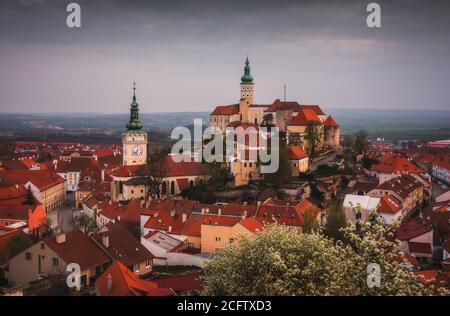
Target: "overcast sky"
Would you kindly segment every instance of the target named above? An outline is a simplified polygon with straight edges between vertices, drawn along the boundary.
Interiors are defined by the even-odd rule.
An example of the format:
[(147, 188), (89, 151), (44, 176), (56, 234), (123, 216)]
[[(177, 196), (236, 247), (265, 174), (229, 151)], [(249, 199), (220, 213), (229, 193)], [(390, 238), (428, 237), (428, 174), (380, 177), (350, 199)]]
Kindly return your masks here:
[(54, 0), (0, 0), (0, 112), (127, 112), (131, 98), (133, 81), (137, 82), (137, 96), (142, 112), (186, 111), (211, 111), (215, 105), (236, 103), (239, 98), (239, 85), (245, 58), (248, 53), (254, 78), (256, 103), (270, 103), (277, 98), (283, 98), (283, 84), (287, 84), (287, 99), (306, 104), (319, 104), (326, 108), (338, 107), (357, 108), (421, 108), (450, 109), (450, 1), (379, 1), (382, 11), (382, 28), (371, 29), (366, 26), (366, 5), (372, 1), (322, 1), (238, 0), (214, 1), (164, 0), (158, 1), (80, 0), (82, 28), (66, 27), (66, 6), (70, 1)]

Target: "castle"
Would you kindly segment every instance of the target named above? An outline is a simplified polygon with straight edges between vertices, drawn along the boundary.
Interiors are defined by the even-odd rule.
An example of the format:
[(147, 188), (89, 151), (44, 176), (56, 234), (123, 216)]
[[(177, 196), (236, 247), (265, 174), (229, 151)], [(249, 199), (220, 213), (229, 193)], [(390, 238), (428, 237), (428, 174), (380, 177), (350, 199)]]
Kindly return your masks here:
[[(285, 135), (286, 142), (290, 149), (294, 147), (294, 152), (303, 151), (310, 152), (310, 145), (307, 138), (308, 126), (314, 125), (319, 139), (316, 150), (321, 150), (325, 149), (336, 150), (340, 149), (340, 126), (331, 115), (326, 115), (319, 105), (304, 105), (300, 104), (296, 101), (282, 101), (278, 99), (269, 104), (262, 104), (254, 103), (254, 91), (255, 87), (251, 73), (250, 65), (248, 57), (245, 62), (244, 73), (241, 78), (240, 87), (240, 98), (239, 103), (228, 105), (223, 105), (217, 106), (210, 114), (210, 125), (213, 130), (218, 130), (224, 133), (227, 127), (236, 127), (240, 126), (244, 127), (251, 126), (255, 127), (264, 126), (277, 126), (280, 132)], [(235, 184), (238, 185), (246, 184), (250, 181), (260, 178), (257, 165), (254, 161), (243, 161), (238, 164), (231, 162), (231, 170), (235, 178)]]

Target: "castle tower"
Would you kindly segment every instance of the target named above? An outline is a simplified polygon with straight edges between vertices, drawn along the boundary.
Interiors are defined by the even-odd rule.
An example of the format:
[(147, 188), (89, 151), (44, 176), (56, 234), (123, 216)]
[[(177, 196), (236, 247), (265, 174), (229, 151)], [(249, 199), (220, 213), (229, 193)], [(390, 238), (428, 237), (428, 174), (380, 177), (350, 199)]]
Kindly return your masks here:
[(130, 106), (130, 120), (126, 125), (127, 131), (122, 134), (123, 154), (123, 165), (141, 165), (146, 163), (147, 159), (147, 133), (142, 130), (142, 124), (139, 120), (139, 107), (136, 101), (135, 88), (135, 84), (133, 84), (133, 100)]
[(253, 102), (254, 87), (252, 75), (250, 73), (250, 69), (248, 57), (247, 56), (245, 63), (244, 74), (241, 78), (240, 89), (240, 102), (239, 106), (241, 122), (248, 122), (248, 108)]

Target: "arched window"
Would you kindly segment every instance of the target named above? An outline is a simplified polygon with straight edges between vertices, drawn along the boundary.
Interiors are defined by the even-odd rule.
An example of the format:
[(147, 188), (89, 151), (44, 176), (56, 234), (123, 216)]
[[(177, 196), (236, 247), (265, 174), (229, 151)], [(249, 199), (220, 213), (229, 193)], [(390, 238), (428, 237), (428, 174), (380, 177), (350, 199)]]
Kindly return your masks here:
[(167, 185), (165, 181), (162, 183), (161, 193), (162, 195), (166, 195), (167, 193)]
[(170, 194), (173, 195), (175, 194), (175, 185), (174, 181), (171, 181), (170, 188)]
[(123, 182), (121, 181), (119, 181), (119, 194), (123, 194)]

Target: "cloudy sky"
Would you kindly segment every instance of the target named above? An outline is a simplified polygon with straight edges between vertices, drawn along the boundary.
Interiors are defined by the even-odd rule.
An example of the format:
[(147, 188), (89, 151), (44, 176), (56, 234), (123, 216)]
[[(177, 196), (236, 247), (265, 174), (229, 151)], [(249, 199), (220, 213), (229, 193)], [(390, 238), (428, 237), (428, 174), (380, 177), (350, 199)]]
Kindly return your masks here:
[(270, 103), (276, 98), (283, 98), (283, 85), (287, 84), (287, 99), (307, 104), (319, 104), (327, 108), (339, 107), (354, 108), (421, 108), (450, 109), (450, 1), (391, 0), (378, 2), (382, 10), (382, 28), (371, 29), (366, 26), (366, 5), (372, 1), (347, 1), (213, 0), (126, 0), (80, 0), (82, 27), (78, 29), (66, 27), (66, 6), (70, 1), (52, 0), (0, 0), (0, 112), (125, 112), (130, 102), (132, 82), (137, 81), (137, 97), (143, 112), (184, 111), (210, 111), (215, 105), (235, 103), (239, 97), (239, 83), (245, 57), (248, 53), (255, 82), (255, 103)]

